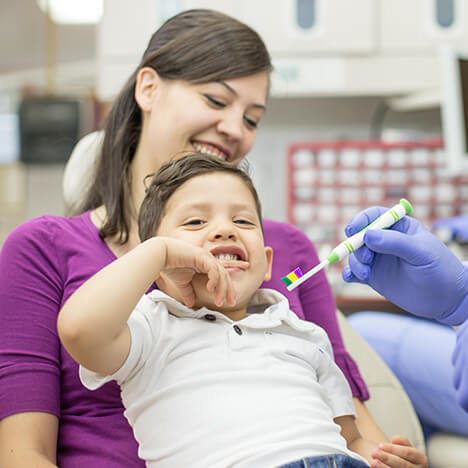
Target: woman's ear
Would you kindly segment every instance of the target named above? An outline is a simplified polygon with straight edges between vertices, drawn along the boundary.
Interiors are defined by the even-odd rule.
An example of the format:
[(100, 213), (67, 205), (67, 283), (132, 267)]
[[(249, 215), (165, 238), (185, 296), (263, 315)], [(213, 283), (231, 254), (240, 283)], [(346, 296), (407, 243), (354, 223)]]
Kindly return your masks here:
[(138, 71), (136, 80), (135, 91), (135, 99), (142, 111), (150, 111), (152, 107), (154, 96), (160, 82), (160, 78), (157, 72), (153, 69), (149, 67), (143, 67)]
[(265, 274), (264, 281), (269, 281), (271, 278), (271, 273), (273, 258), (273, 250), (270, 246), (265, 246), (265, 252), (267, 263), (267, 269)]

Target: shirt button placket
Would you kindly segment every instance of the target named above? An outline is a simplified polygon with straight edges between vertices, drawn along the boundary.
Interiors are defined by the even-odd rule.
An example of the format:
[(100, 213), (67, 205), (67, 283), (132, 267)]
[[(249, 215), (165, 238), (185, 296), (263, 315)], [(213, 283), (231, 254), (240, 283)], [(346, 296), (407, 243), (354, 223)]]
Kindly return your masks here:
[(231, 331), (228, 335), (228, 338), (231, 349), (236, 350), (240, 350), (245, 344), (243, 334), (244, 333), (240, 326), (236, 324), (235, 324), (231, 326)]

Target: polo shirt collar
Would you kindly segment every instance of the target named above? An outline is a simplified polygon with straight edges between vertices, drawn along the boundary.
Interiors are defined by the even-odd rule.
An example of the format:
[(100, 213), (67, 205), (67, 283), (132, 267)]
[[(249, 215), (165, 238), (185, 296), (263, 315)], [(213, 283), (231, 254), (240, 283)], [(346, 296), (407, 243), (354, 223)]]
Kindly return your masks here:
[[(285, 322), (289, 323), (291, 313), (297, 318), (294, 313), (289, 311), (289, 305), (285, 296), (278, 292), (270, 289), (259, 289), (254, 295), (248, 305), (246, 317), (239, 321), (252, 328), (263, 328), (268, 323), (269, 327), (274, 326), (278, 326)], [(157, 303), (164, 303), (171, 314), (179, 317), (204, 318), (207, 314), (211, 314), (224, 321), (233, 322), (230, 318), (218, 311), (212, 310), (206, 307), (195, 310), (189, 308), (183, 304), (159, 290), (153, 290), (147, 295), (151, 300)]]

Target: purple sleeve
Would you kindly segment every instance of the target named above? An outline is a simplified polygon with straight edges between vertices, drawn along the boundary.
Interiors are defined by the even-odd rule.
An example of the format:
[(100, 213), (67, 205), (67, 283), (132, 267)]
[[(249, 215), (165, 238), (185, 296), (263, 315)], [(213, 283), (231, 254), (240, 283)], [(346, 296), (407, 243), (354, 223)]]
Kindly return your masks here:
[(317, 324), (326, 331), (332, 344), (335, 360), (337, 364), (345, 375), (351, 388), (353, 396), (363, 401), (369, 399), (369, 392), (356, 364), (345, 348), (337, 321), (336, 306), (331, 288), (324, 269), (306, 281), (299, 287), (289, 293), (280, 278), (299, 266), (304, 273), (320, 262), (314, 245), (303, 232), (291, 225), (266, 220), (264, 224), (266, 244), (271, 246), (274, 250), (273, 259), (272, 280), (263, 285), (277, 290), (286, 296), (290, 302), (291, 308), (299, 317)]
[(6, 240), (0, 253), (0, 419), (15, 413), (31, 411), (47, 412), (59, 416), (60, 412), (60, 350), (56, 327), (56, 320), (61, 301), (62, 290), (61, 279), (53, 249), (54, 243), (53, 234), (48, 223), (42, 217), (27, 222), (15, 229)]

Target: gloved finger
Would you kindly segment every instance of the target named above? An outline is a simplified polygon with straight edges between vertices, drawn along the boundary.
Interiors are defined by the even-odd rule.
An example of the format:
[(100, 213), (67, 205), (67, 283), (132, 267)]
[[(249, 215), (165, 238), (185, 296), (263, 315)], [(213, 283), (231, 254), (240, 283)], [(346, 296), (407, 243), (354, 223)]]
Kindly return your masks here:
[(367, 283), (370, 276), (370, 271), (371, 269), (369, 265), (361, 263), (354, 254), (349, 256), (348, 262), (348, 266), (353, 275), (360, 281), (358, 282)]
[(428, 264), (433, 260), (431, 253), (420, 247), (420, 240), (410, 235), (389, 229), (386, 230), (376, 229), (367, 231), (364, 237), (364, 241), (369, 248), (375, 252), (383, 254), (389, 254), (400, 258), (411, 264), (416, 266)]
[(342, 271), (342, 277), (345, 282), (350, 283), (364, 283), (355, 276), (349, 266), (345, 266)]
[(363, 245), (355, 251), (352, 255), (355, 255), (356, 259), (360, 262), (369, 265), (373, 262), (375, 255), (373, 251), (369, 249), (366, 245)]
[(451, 227), (454, 223), (454, 219), (455, 221), (457, 217), (450, 217), (448, 218), (442, 218), (435, 221), (434, 220), (433, 227), (435, 229), (437, 229), (443, 227), (447, 227), (445, 226)]
[(348, 223), (344, 230), (347, 237), (355, 234), (360, 231), (367, 226), (378, 217), (388, 209), (383, 207), (378, 206), (374, 206), (361, 211), (356, 215), (352, 219), (350, 223)]

